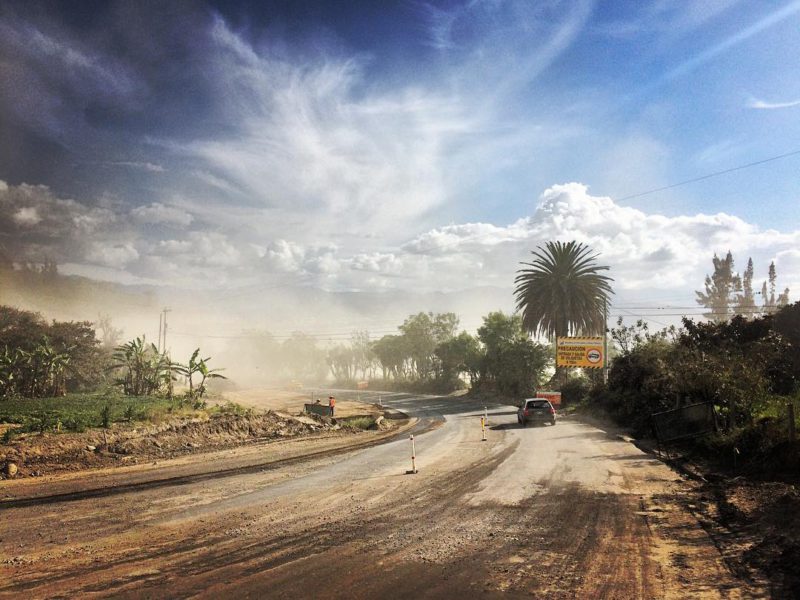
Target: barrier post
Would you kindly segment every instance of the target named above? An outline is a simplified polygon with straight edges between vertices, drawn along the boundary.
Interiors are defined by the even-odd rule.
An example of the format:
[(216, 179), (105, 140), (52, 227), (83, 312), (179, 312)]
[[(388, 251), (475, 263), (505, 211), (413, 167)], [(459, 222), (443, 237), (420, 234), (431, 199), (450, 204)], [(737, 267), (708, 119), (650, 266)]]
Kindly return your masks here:
[(481, 423), (482, 437), (482, 441), (487, 441), (485, 427), (485, 421), (483, 417), (481, 417)]
[(415, 443), (413, 433), (410, 437), (412, 452), (411, 454), (412, 468), (410, 471), (406, 471), (406, 474), (417, 474), (416, 464), (415, 459)]

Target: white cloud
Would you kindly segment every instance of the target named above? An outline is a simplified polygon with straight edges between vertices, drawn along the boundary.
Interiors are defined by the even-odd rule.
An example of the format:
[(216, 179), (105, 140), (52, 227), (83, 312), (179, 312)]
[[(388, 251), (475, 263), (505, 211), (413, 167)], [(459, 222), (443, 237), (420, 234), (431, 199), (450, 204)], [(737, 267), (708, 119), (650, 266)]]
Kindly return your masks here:
[(13, 220), (19, 225), (29, 227), (38, 224), (42, 219), (39, 215), (37, 209), (34, 207), (22, 207), (14, 213)]
[(162, 173), (167, 170), (161, 165), (145, 161), (114, 161), (114, 162), (107, 163), (114, 166), (121, 166), (144, 170), (149, 172)]
[(484, 283), (511, 286), (519, 261), (529, 259), (528, 251), (550, 240), (576, 240), (586, 243), (601, 255), (601, 262), (610, 266), (618, 289), (684, 289), (689, 295), (710, 268), (711, 256), (731, 251), (742, 265), (750, 255), (757, 264), (768, 264), (770, 255), (794, 247), (800, 242), (800, 232), (783, 233), (772, 230), (764, 230), (737, 217), (725, 214), (669, 217), (619, 205), (609, 198), (590, 195), (585, 185), (573, 183), (553, 186), (544, 192), (532, 217), (519, 220), (506, 227), (484, 224), (454, 225), (435, 229), (418, 236), (403, 247), (410, 255), (406, 259), (406, 271), (410, 274), (415, 271), (433, 273), (436, 285), (452, 289), (470, 281), (470, 273), (479, 272)]
[(93, 242), (86, 254), (86, 258), (89, 262), (108, 267), (120, 269), (135, 261), (140, 257), (139, 253), (131, 243), (120, 244), (116, 244), (105, 242)]
[(776, 267), (776, 271), (781, 290), (788, 286), (793, 293), (792, 296), (795, 300), (800, 296), (800, 250), (795, 248), (781, 251), (776, 254), (774, 260)]
[(131, 215), (138, 223), (180, 227), (188, 227), (193, 221), (193, 216), (186, 211), (178, 207), (161, 204), (156, 202), (146, 206), (140, 206), (135, 208), (131, 211)]
[[(324, 237), (309, 243), (290, 236), (293, 232), (286, 227), (287, 237), (272, 238), (243, 235), (241, 223), (236, 220), (217, 222), (218, 231), (181, 231), (141, 226), (146, 222), (188, 224), (192, 215), (177, 207), (155, 203), (129, 212), (119, 206), (89, 207), (75, 201), (55, 198), (45, 186), (12, 186), (0, 191), (0, 232), (14, 260), (40, 260), (47, 255), (70, 265), (71, 272), (88, 273), (96, 266), (114, 270), (115, 281), (128, 277), (159, 281), (179, 286), (228, 286), (242, 281), (291, 282), (338, 290), (402, 289), (423, 292), (451, 291), (479, 286), (495, 286), (511, 290), (519, 263), (530, 259), (529, 251), (550, 240), (582, 241), (600, 254), (600, 262), (609, 265), (619, 295), (650, 291), (659, 296), (668, 291), (690, 299), (711, 267), (711, 256), (732, 251), (740, 270), (752, 255), (756, 268), (756, 281), (764, 278), (769, 261), (776, 260), (780, 285), (800, 291), (800, 231), (767, 230), (726, 213), (666, 216), (618, 204), (608, 197), (592, 196), (584, 184), (570, 183), (550, 187), (539, 196), (532, 214), (505, 225), (479, 222), (455, 224), (429, 229), (397, 243), (385, 243), (380, 251), (356, 249), (359, 239), (340, 246)], [(250, 232), (258, 232), (261, 222), (253, 214)], [(97, 268), (98, 277), (108, 277), (109, 271)], [(21, 228), (19, 218), (29, 224)]]
[[(438, 79), (428, 82), (429, 73), (406, 83), (371, 78), (369, 56), (347, 56), (328, 47), (319, 53), (272, 47), (267, 43), (254, 44), (217, 17), (211, 31), (211, 42), (216, 48), (209, 69), (218, 88), (218, 109), (229, 126), (221, 133), (187, 143), (159, 142), (199, 166), (192, 172), (199, 182), (239, 204), (242, 199), (272, 212), (263, 234), (267, 239), (285, 238), (287, 225), (291, 226), (293, 241), (309, 246), (348, 234), (368, 232), (373, 239), (389, 244), (403, 243), (411, 233), (438, 223), (437, 214), (455, 206), (461, 191), (473, 194), (476, 174), (513, 168), (524, 157), (576, 128), (562, 123), (560, 117), (532, 119), (507, 112), (509, 98), (528, 86), (574, 43), (591, 12), (591, 2), (572, 3), (566, 12), (515, 2), (513, 7), (470, 4), (460, 26), (458, 43), (481, 50), (449, 56), (447, 85)], [(362, 251), (379, 251), (378, 242), (370, 242)]]
[(800, 99), (791, 101), (779, 102), (767, 102), (752, 97), (751, 100), (747, 103), (747, 107), (755, 109), (769, 110), (789, 108), (800, 106)]
[(80, 259), (88, 247), (89, 240), (101, 239), (107, 235), (114, 237), (117, 217), (113, 210), (99, 206), (88, 206), (71, 199), (57, 198), (47, 186), (22, 185), (0, 186), (0, 236), (6, 249), (16, 261), (29, 261), (40, 262), (47, 258), (62, 261)]

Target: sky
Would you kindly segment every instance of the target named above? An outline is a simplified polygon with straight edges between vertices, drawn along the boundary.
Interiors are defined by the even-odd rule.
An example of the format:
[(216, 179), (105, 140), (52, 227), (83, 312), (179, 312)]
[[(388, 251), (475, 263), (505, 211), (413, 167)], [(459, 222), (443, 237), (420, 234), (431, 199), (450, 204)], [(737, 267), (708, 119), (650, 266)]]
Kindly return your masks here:
[[(636, 315), (641, 306), (691, 306), (715, 255), (732, 251), (739, 270), (753, 256), (757, 282), (766, 277), (769, 262), (776, 262), (779, 287), (800, 288), (800, 1), (593, 1), (346, 2), (38, 2), (25, 0), (0, 3), (0, 248), (16, 262), (56, 259), (61, 272), (123, 283), (226, 290), (306, 286), (332, 291), (387, 291), (452, 292), (486, 285), (512, 289), (514, 273), (537, 246), (554, 239), (587, 242), (611, 270), (620, 314)], [(783, 158), (649, 194), (640, 193), (786, 154)]]

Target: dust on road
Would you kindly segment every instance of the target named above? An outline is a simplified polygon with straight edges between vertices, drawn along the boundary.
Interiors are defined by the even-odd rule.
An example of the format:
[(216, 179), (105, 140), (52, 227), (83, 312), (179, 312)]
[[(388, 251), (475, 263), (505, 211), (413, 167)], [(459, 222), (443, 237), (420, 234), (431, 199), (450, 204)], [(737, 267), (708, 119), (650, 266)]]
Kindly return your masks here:
[(710, 538), (685, 507), (695, 493), (691, 484), (630, 444), (590, 426), (562, 419), (556, 427), (518, 428), (508, 407), (490, 415), (489, 442), (481, 442), (477, 407), (464, 400), (397, 400), (398, 408), (423, 414), (442, 412), (447, 419), (443, 426), (418, 437), (419, 475), (405, 475), (410, 451), (406, 439), (355, 452), (345, 458), (327, 457), (288, 468), (86, 501), (6, 510), (0, 530), (0, 594), (39, 597), (87, 595), (123, 597), (204, 597), (373, 598), (483, 596), (558, 598), (749, 598), (764, 595), (760, 582), (743, 580), (731, 573)]

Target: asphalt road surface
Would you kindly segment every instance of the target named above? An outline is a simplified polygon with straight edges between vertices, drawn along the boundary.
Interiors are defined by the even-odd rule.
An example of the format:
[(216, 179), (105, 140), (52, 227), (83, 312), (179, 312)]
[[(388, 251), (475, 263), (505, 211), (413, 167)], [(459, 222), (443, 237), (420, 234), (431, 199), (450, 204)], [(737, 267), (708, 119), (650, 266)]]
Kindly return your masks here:
[(239, 474), (100, 497), (0, 509), (0, 597), (235, 598), (439, 598), (457, 597), (614, 598), (752, 598), (764, 594), (754, 583), (739, 580), (727, 568), (711, 538), (687, 509), (694, 492), (691, 485), (663, 464), (612, 433), (566, 418), (555, 426), (519, 427), (514, 407), (490, 407), (486, 441), (481, 441), (480, 418), (484, 407), (460, 398), (411, 397), (387, 394), (383, 402), (420, 418), (416, 439), (418, 474), (409, 474), (411, 449), (407, 436), (385, 444), (261, 472)]

